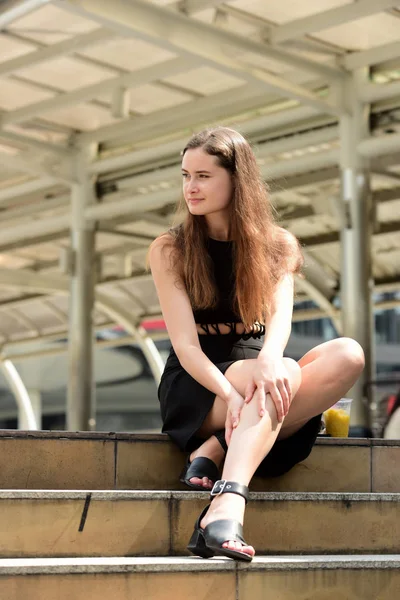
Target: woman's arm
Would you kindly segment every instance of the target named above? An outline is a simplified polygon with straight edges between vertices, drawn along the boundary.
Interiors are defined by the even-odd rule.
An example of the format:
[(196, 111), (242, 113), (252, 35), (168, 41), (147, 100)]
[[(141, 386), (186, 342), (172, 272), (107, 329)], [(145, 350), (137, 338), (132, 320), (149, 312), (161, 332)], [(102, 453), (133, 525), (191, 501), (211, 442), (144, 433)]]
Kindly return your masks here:
[(264, 344), (257, 359), (261, 360), (275, 358), (282, 358), (285, 349), (291, 333), (291, 325), (293, 313), (294, 291), (294, 279), (293, 274), (289, 273), (279, 282), (274, 295), (274, 303), (275, 309), (272, 315), (266, 321), (266, 331)]
[(245, 396), (245, 402), (249, 403), (256, 394), (260, 407), (259, 413), (261, 418), (265, 413), (266, 395), (270, 394), (276, 409), (278, 422), (281, 422), (289, 410), (292, 395), (287, 370), (283, 361), (283, 353), (290, 335), (293, 306), (293, 274), (287, 274), (278, 285), (274, 295), (275, 309), (270, 318), (266, 320), (266, 334), (264, 344), (257, 358), (257, 362), (251, 378), (246, 387)]
[(168, 237), (162, 236), (154, 241), (151, 247), (149, 257), (151, 269), (163, 315), (171, 342), (177, 356), (183, 368), (197, 381), (206, 388), (227, 401), (232, 391), (232, 386), (223, 374), (208, 358), (201, 349), (192, 309), (184, 284), (176, 272), (171, 267), (171, 250), (168, 246)]
[(279, 423), (285, 417), (289, 410), (292, 396), (289, 377), (283, 360), (283, 353), (290, 335), (293, 311), (294, 289), (294, 272), (299, 261), (299, 248), (297, 240), (287, 231), (280, 229), (280, 233), (288, 247), (289, 253), (286, 275), (279, 281), (274, 294), (274, 311), (266, 320), (266, 334), (264, 344), (257, 359), (257, 363), (252, 375), (252, 379), (246, 387), (245, 402), (249, 402), (256, 392), (260, 408), (260, 416), (264, 416), (265, 410), (266, 395), (270, 394), (275, 406)]

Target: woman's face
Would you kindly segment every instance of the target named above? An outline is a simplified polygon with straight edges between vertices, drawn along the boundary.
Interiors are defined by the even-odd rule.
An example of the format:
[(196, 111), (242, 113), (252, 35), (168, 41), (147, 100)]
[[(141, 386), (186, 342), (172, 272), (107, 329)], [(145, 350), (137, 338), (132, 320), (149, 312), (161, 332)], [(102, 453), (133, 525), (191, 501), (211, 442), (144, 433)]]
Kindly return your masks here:
[(196, 215), (207, 215), (226, 210), (231, 202), (233, 191), (233, 186), (231, 174), (224, 168), (219, 165), (217, 157), (208, 154), (201, 148), (196, 148), (187, 150), (182, 161), (183, 191), (185, 200), (191, 214)]

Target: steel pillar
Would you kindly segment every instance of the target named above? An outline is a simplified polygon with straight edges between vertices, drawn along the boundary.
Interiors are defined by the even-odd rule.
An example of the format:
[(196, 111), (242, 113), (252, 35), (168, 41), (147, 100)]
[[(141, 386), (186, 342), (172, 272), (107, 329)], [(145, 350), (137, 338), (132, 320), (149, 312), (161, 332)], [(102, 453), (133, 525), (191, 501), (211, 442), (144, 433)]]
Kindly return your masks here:
[(95, 201), (94, 189), (88, 173), (89, 152), (82, 150), (73, 158), (74, 183), (71, 190), (71, 233), (70, 276), (69, 337), (69, 378), (67, 398), (67, 430), (95, 430), (95, 393), (93, 377), (93, 361), (92, 354), (93, 342), (92, 313), (94, 305), (95, 241), (94, 224), (85, 221), (85, 208)]
[(371, 399), (365, 386), (366, 382), (374, 379), (375, 364), (374, 355), (374, 329), (372, 299), (373, 284), (371, 258), (372, 218), (372, 197), (370, 189), (369, 161), (362, 157), (357, 150), (360, 141), (369, 135), (369, 108), (360, 101), (358, 94), (359, 84), (366, 78), (367, 72), (353, 72), (344, 88), (344, 100), (347, 105), (348, 113), (341, 117), (339, 124), (341, 148), (340, 161), (342, 183), (341, 228), (341, 289), (342, 327), (343, 335), (354, 339), (359, 342), (365, 352), (366, 364), (364, 372), (349, 393), (353, 400), (351, 425), (361, 428), (361, 432), (370, 427), (369, 407)]
[[(42, 396), (40, 390), (36, 389), (27, 389), (28, 394), (32, 408), (33, 413), (35, 417), (37, 429), (40, 430), (42, 429)], [(19, 404), (18, 411), (18, 430), (26, 430), (30, 429), (26, 411)]]

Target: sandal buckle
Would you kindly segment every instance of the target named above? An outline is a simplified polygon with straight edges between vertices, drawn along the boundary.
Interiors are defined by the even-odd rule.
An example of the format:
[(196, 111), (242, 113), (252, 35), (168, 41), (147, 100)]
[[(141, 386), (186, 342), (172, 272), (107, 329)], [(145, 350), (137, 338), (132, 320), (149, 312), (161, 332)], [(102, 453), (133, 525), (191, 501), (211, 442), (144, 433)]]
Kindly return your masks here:
[(223, 493), (228, 482), (225, 480), (220, 480), (216, 482), (215, 483), (210, 493), (210, 497), (214, 497), (219, 495)]

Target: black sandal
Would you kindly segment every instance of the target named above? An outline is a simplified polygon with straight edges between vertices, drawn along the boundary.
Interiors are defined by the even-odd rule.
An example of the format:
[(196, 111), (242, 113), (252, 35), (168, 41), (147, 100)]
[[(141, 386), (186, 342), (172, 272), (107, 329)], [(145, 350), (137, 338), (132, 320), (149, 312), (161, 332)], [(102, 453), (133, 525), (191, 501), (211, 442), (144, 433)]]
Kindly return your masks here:
[[(223, 548), (222, 544), (228, 541), (237, 541), (246, 546), (247, 544), (243, 537), (243, 527), (239, 521), (228, 519), (218, 520), (211, 523), (202, 529), (199, 524), (207, 512), (210, 504), (203, 511), (196, 522), (194, 531), (187, 547), (192, 554), (205, 558), (210, 558), (214, 556), (224, 556), (240, 561), (251, 562), (253, 557), (244, 552)], [(223, 480), (220, 480), (215, 483), (210, 495), (212, 500), (215, 496), (225, 493), (234, 493), (243, 497), (247, 504), (248, 498), (248, 487), (235, 482)]]
[(193, 483), (189, 480), (195, 477), (202, 479), (203, 477), (207, 477), (213, 482), (217, 481), (220, 476), (217, 466), (211, 459), (204, 457), (197, 457), (191, 463), (189, 454), (184, 468), (180, 476), (180, 482), (185, 484), (192, 489), (202, 491), (207, 491), (207, 488), (201, 485)]
[[(179, 479), (180, 482), (186, 484), (189, 488), (200, 491), (207, 491), (207, 488), (201, 485), (191, 483), (190, 480), (195, 477), (201, 479), (205, 476), (214, 483), (219, 479), (220, 475), (218, 467), (211, 459), (204, 457), (197, 457), (191, 463), (189, 454), (186, 462)], [(225, 430), (220, 430), (214, 434), (224, 450), (227, 450), (225, 439)]]

